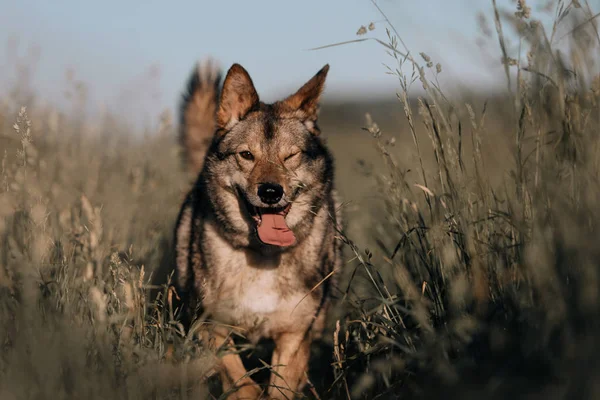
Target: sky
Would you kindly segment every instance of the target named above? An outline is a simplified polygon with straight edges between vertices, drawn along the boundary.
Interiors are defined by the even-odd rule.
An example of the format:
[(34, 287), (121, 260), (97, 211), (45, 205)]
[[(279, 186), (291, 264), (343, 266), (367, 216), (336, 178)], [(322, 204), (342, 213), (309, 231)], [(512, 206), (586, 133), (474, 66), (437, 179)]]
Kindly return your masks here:
[[(330, 64), (325, 97), (336, 98), (394, 96), (398, 86), (396, 78), (386, 74), (385, 63), (394, 63), (382, 46), (372, 41), (314, 51), (309, 50), (316, 47), (357, 38), (356, 32), (360, 26), (375, 22), (375, 29), (364, 36), (386, 40), (385, 24), (371, 0), (318, 0), (284, 1), (280, 0), (162, 1), (105, 0), (101, 1), (69, 0), (0, 0), (0, 45), (5, 47), (0, 58), (0, 88), (5, 89), (15, 81), (14, 64), (22, 61), (36, 68), (32, 71), (34, 91), (46, 100), (62, 104), (66, 86), (66, 70), (87, 85), (90, 102), (118, 112), (146, 117), (166, 108), (175, 109), (185, 82), (195, 63), (208, 56), (214, 57), (225, 68), (238, 61), (248, 70), (263, 101), (274, 101), (298, 88), (325, 64)], [(491, 18), (491, 0), (376, 0), (413, 53), (424, 52), (444, 67), (440, 83), (449, 87), (460, 85), (476, 88), (496, 87), (502, 78), (496, 42), (488, 51), (477, 45), (477, 12), (483, 12)], [(500, 4), (515, 6), (511, 0), (498, 0)]]

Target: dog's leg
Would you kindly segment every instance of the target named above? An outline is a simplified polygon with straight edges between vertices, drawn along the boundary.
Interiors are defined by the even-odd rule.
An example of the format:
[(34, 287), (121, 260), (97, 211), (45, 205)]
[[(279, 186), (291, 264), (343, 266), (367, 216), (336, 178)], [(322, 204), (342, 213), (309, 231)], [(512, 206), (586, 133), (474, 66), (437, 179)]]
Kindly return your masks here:
[(281, 335), (275, 339), (275, 348), (272, 359), (272, 365), (273, 371), (271, 374), (270, 385), (268, 393), (270, 399), (293, 399), (297, 391), (301, 390), (306, 382), (305, 373), (308, 367), (308, 362), (310, 354), (310, 335), (306, 336), (304, 332), (288, 333)]
[[(224, 392), (233, 391), (228, 395), (227, 399), (243, 400), (255, 400), (260, 398), (262, 391), (256, 382), (248, 376), (246, 376), (247, 372), (239, 355), (225, 350), (227, 353), (220, 358), (220, 374), (223, 390)], [(201, 332), (203, 340), (208, 343), (210, 348), (214, 350), (229, 347), (233, 345), (233, 340), (229, 337), (226, 328), (217, 327), (211, 331), (205, 330)]]

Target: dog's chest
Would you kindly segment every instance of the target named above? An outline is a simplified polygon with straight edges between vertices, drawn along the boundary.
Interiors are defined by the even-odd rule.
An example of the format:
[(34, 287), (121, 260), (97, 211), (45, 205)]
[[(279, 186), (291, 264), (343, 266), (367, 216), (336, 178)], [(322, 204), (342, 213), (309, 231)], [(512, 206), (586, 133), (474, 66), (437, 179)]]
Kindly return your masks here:
[(203, 302), (215, 319), (252, 330), (262, 326), (261, 331), (265, 332), (289, 323), (293, 323), (293, 319), (306, 312), (305, 305), (314, 308), (311, 299), (303, 299), (307, 292), (300, 273), (302, 268), (292, 257), (260, 257), (243, 250), (224, 249), (218, 253), (211, 254), (211, 267), (205, 281), (203, 291)]
[(247, 274), (241, 273), (247, 278), (246, 283), (241, 285), (239, 293), (238, 303), (242, 309), (251, 313), (260, 314), (270, 314), (277, 310), (285, 299), (279, 288), (278, 281), (277, 270), (267, 270), (265, 271), (252, 271), (252, 273)]

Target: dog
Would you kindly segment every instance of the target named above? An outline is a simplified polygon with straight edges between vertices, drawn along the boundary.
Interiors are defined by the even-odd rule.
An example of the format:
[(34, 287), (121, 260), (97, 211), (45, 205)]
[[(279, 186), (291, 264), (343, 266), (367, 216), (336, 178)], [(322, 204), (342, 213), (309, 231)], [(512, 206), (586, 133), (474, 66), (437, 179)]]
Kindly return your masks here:
[(338, 234), (342, 227), (340, 203), (334, 187), (334, 159), (322, 139), (318, 121), (319, 105), (329, 67), (325, 66), (292, 95), (271, 104), (261, 102), (248, 71), (236, 63), (230, 67), (221, 86), (222, 72), (210, 61), (194, 69), (181, 105), (179, 138), (188, 171), (197, 178), (182, 204), (175, 228), (175, 286), (184, 303), (188, 328), (191, 320), (201, 317), (200, 334), (215, 350), (233, 344), (232, 332), (241, 334), (253, 343), (263, 339), (273, 339), (274, 346), (268, 389), (264, 390), (249, 376), (238, 354), (228, 353), (220, 358), (220, 375), (223, 391), (232, 392), (230, 399), (255, 398), (290, 399), (305, 387), (311, 342), (320, 336), (324, 328), (327, 310), (331, 304), (331, 289), (341, 264), (341, 241)]

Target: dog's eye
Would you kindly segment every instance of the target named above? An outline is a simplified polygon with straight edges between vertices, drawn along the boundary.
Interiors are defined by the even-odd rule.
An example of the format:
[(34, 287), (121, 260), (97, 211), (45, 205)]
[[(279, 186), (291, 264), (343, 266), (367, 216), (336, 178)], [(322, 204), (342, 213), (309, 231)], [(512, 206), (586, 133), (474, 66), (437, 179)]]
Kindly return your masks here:
[(287, 161), (291, 159), (297, 155), (300, 154), (300, 151), (293, 153), (289, 155), (286, 157), (285, 157), (284, 161)]
[(239, 153), (241, 157), (245, 159), (250, 161), (254, 160), (254, 157), (252, 153), (248, 151), (243, 151)]

